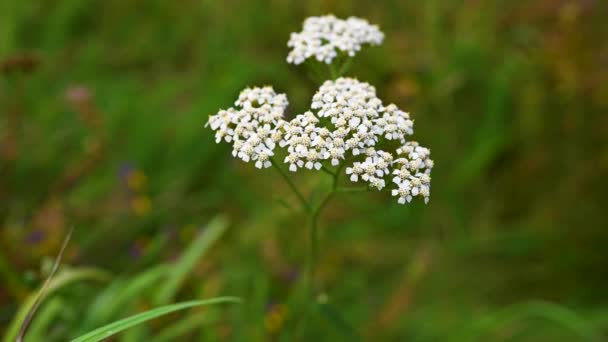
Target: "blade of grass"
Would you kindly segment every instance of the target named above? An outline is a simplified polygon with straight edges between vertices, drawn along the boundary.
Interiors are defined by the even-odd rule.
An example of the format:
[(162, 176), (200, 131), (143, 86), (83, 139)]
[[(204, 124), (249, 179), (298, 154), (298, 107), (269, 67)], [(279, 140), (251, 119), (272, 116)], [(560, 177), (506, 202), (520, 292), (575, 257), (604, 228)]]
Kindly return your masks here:
[(169, 269), (168, 265), (161, 265), (145, 271), (138, 275), (130, 278), (116, 280), (101, 293), (92, 304), (88, 312), (88, 316), (85, 323), (82, 326), (81, 332), (89, 330), (112, 319), (117, 312), (125, 312), (135, 300), (142, 299), (143, 294), (147, 293), (165, 278)]
[(201, 306), (224, 303), (236, 303), (240, 302), (240, 299), (236, 297), (219, 297), (214, 299), (191, 301), (164, 306), (125, 318), (94, 330), (71, 341), (72, 342), (95, 342), (100, 341), (132, 327), (158, 317), (181, 310), (193, 307)]
[(197, 329), (204, 325), (218, 320), (219, 317), (210, 315), (206, 313), (195, 313), (190, 315), (170, 326), (160, 331), (152, 340), (152, 342), (164, 342), (179, 341), (181, 337)]
[(192, 243), (177, 263), (172, 267), (164, 286), (160, 288), (156, 297), (156, 305), (162, 305), (167, 303), (174, 297), (176, 293), (182, 285), (188, 275), (197, 262), (221, 236), (226, 230), (228, 225), (226, 219), (222, 217), (215, 217)]
[(335, 329), (341, 333), (346, 340), (353, 341), (362, 341), (356, 330), (346, 321), (339, 311), (331, 305), (327, 303), (318, 303), (317, 306), (319, 310), (325, 318), (331, 325)]
[(601, 341), (600, 332), (590, 323), (573, 311), (563, 306), (552, 303), (537, 301), (530, 302), (514, 305), (492, 315), (487, 315), (482, 319), (475, 322), (461, 333), (455, 335), (454, 341), (476, 341), (488, 336), (491, 332), (520, 320), (524, 321), (534, 317), (542, 318), (551, 322), (576, 335), (584, 341)]
[(44, 306), (40, 308), (35, 320), (33, 320), (29, 329), (28, 330), (28, 341), (44, 341), (47, 333), (47, 330), (59, 313), (60, 314), (64, 309), (64, 306), (67, 305), (59, 296), (57, 296), (48, 300), (48, 301)]
[(64, 253), (73, 231), (72, 227), (64, 240), (49, 275), (41, 287), (36, 293), (29, 296), (19, 310), (10, 325), (4, 337), (4, 341), (9, 342), (22, 342), (27, 329), (33, 318), (36, 311), (44, 299), (51, 293), (73, 282), (90, 279), (91, 280), (104, 280), (108, 278), (108, 274), (102, 271), (91, 268), (64, 271), (58, 277), (53, 278), (58, 269)]
[[(88, 280), (101, 281), (107, 281), (110, 277), (109, 273), (93, 268), (81, 268), (62, 271), (50, 282), (43, 294), (40, 298), (40, 302), (56, 291), (76, 282)], [(28, 315), (28, 314), (35, 304), (41, 291), (28, 297), (17, 313), (10, 325), (4, 338), (3, 342), (15, 342), (19, 333), (20, 328)]]
[(28, 310), (22, 322), (18, 333), (16, 338), (16, 342), (21, 342), (24, 337), (28, 327), (34, 315), (42, 301), (49, 286), (58, 268), (73, 231), (73, 228), (71, 228), (68, 233), (63, 242), (59, 252), (55, 260), (52, 268), (48, 276), (40, 290), (34, 300), (31, 306)]

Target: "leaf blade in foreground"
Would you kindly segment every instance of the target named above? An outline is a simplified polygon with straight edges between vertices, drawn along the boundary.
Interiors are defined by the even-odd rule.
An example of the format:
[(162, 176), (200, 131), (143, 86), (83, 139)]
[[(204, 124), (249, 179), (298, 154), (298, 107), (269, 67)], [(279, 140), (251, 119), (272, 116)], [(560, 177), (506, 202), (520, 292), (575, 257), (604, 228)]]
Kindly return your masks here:
[(177, 311), (193, 307), (224, 303), (236, 303), (240, 302), (240, 299), (236, 297), (219, 297), (214, 299), (190, 301), (164, 306), (141, 313), (125, 318), (94, 330), (71, 341), (72, 342), (97, 342), (123, 331), (134, 326), (152, 319)]

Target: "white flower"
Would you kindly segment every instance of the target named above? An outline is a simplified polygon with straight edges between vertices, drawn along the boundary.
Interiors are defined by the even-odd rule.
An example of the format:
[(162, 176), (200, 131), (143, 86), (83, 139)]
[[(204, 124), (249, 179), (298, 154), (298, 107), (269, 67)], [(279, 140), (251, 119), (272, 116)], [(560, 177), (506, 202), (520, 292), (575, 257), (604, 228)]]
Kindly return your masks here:
[(400, 184), (398, 189), (393, 189), (391, 192), (392, 196), (398, 196), (398, 203), (400, 204), (404, 204), (411, 201), (412, 197), (410, 193), (411, 188), (409, 183), (407, 182), (403, 182), (405, 183)]
[(284, 161), (290, 164), (290, 171), (295, 172), (299, 168), (304, 166), (309, 169), (320, 169), (322, 164), (318, 161), (325, 159), (326, 153), (324, 138), (327, 134), (327, 131), (317, 126), (318, 120), (311, 111), (303, 114), (299, 114), (292, 120), (284, 125), (285, 134), (279, 144), (284, 147), (287, 146), (288, 154)]
[[(291, 121), (284, 126), (285, 132), (283, 140), (278, 143), (282, 147), (287, 146), (289, 157), (290, 169), (295, 171), (299, 167), (296, 160), (307, 160), (305, 167), (310, 168), (319, 168), (322, 162), (329, 159), (332, 166), (337, 166), (341, 160), (346, 158), (349, 150), (355, 155), (359, 154), (359, 150), (374, 145), (377, 140), (369, 127), (373, 127), (372, 119), (378, 117), (381, 110), (381, 101), (376, 97), (374, 88), (370, 85), (351, 78), (340, 78), (335, 81), (328, 81), (324, 83), (313, 97), (312, 108), (316, 114), (311, 111), (298, 115)], [(329, 118), (331, 124), (324, 126), (319, 125), (320, 119)]]
[(380, 178), (372, 177), (369, 182), (370, 183), (370, 187), (375, 188), (378, 190), (383, 190), (381, 189), (385, 187), (385, 183), (384, 179)]
[(410, 192), (411, 196), (419, 196), (424, 198), (425, 203), (428, 203), (430, 194), (430, 185), (431, 179), (430, 174), (433, 166), (433, 162), (430, 158), (430, 149), (421, 146), (416, 142), (411, 141), (406, 143), (397, 150), (397, 154), (401, 156), (393, 162), (395, 167), (392, 173), (395, 177), (391, 180), (401, 188), (405, 184)]
[(327, 16), (311, 17), (307, 18), (304, 22), (302, 31), (298, 33), (292, 33), (287, 45), (292, 48), (287, 58), (288, 63), (296, 64), (301, 64), (307, 59), (313, 57), (318, 61), (330, 64), (335, 57), (341, 52), (345, 53), (352, 58), (361, 48), (365, 44), (378, 45), (382, 43), (384, 36), (377, 26), (369, 24), (366, 20), (350, 16), (347, 20), (339, 19), (332, 15)]
[(393, 104), (388, 105), (390, 106), (385, 107), (381, 118), (374, 120), (375, 125), (376, 134), (383, 136), (388, 140), (397, 140), (403, 144), (405, 140), (406, 135), (413, 135), (413, 122), (410, 118), (408, 113), (402, 111)]
[(346, 170), (346, 174), (351, 175), (349, 179), (353, 182), (357, 182), (358, 180), (359, 175), (361, 175), (364, 171), (363, 167), (362, 167), (360, 162), (355, 162), (352, 167), (347, 167)]
[(271, 166), (271, 162), (270, 162), (269, 158), (275, 154), (271, 151), (273, 150), (265, 149), (258, 153), (255, 159), (257, 159), (255, 166), (258, 168), (267, 168)]
[(216, 142), (225, 141), (233, 144), (232, 155), (246, 162), (255, 161), (255, 166), (259, 168), (267, 168), (271, 166), (270, 158), (274, 155), (274, 150), (277, 142), (281, 141), (285, 124), (283, 117), (284, 112), (288, 104), (286, 94), (278, 94), (269, 86), (261, 88), (257, 87), (244, 89), (235, 103), (236, 108), (230, 108), (226, 110), (221, 110), (215, 115), (210, 116), (207, 125), (216, 132)]
[(347, 174), (351, 174), (351, 181), (357, 182), (360, 174), (363, 180), (369, 183), (370, 187), (380, 190), (385, 187), (386, 183), (384, 177), (390, 174), (389, 167), (390, 169), (393, 157), (390, 153), (381, 150), (377, 151), (371, 147), (366, 150), (367, 157), (364, 162), (355, 162), (352, 167), (347, 167), (346, 172)]

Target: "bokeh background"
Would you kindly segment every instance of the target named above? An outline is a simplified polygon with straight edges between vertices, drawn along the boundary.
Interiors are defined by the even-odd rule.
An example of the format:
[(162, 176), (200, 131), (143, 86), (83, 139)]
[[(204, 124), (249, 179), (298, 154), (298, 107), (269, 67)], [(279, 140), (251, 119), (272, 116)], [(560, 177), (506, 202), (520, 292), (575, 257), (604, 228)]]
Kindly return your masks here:
[[(608, 339), (608, 24), (608, 1), (594, 0), (480, 1), (262, 1), (258, 0), (102, 1), (4, 1), (0, 5), (0, 329), (6, 332), (21, 304), (39, 288), (70, 227), (76, 228), (63, 262), (63, 273), (90, 270), (98, 275), (65, 284), (46, 298), (31, 326), (29, 341), (64, 341), (87, 330), (165, 302), (228, 295), (241, 296), (243, 304), (188, 311), (146, 324), (119, 336), (115, 341), (283, 341), (303, 339), (393, 341), (580, 341)], [(230, 106), (243, 87), (270, 84), (289, 95), (291, 116), (306, 109), (317, 86), (302, 69), (286, 64), (288, 33), (299, 30), (305, 16), (328, 14), (361, 16), (380, 26), (387, 36), (384, 45), (359, 52), (348, 74), (375, 85), (381, 98), (409, 111), (415, 120), (415, 138), (431, 149), (435, 164), (431, 202), (399, 206), (386, 193), (337, 195), (323, 214), (319, 280), (327, 294), (323, 308), (302, 329), (299, 317), (304, 305), (290, 296), (306, 266), (307, 228), (301, 215), (285, 207), (295, 200), (274, 169), (259, 170), (231, 158), (229, 145), (215, 145), (212, 131), (203, 127), (209, 114)], [(295, 180), (307, 193), (318, 193), (324, 175), (302, 172)], [(212, 244), (202, 238), (217, 214), (230, 221), (227, 228)], [(157, 294), (177, 264), (183, 275), (160, 300)]]

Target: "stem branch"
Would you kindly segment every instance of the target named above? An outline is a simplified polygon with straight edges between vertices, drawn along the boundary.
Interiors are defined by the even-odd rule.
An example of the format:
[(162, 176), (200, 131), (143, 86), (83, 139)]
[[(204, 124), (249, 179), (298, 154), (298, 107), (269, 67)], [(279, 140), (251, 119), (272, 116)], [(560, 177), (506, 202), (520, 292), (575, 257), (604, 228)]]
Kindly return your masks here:
[(308, 202), (302, 194), (297, 188), (293, 182), (281, 167), (279, 167), (275, 160), (273, 158), (269, 158), (272, 164), (278, 171), (282, 177), (289, 186), (292, 191), (294, 192), (297, 197), (303, 208), (307, 213), (311, 213), (311, 208), (309, 203)]
[(321, 170), (325, 172), (333, 177), (334, 177), (337, 175), (328, 168), (324, 165), (323, 164)]
[(341, 163), (335, 171), (333, 172), (323, 166), (323, 170), (332, 176), (332, 186), (330, 191), (325, 196), (311, 214), (310, 248), (309, 273), (309, 293), (314, 296), (314, 283), (318, 250), (318, 223), (320, 214), (331, 198), (338, 190), (338, 183), (340, 174), (343, 168), (344, 163)]

